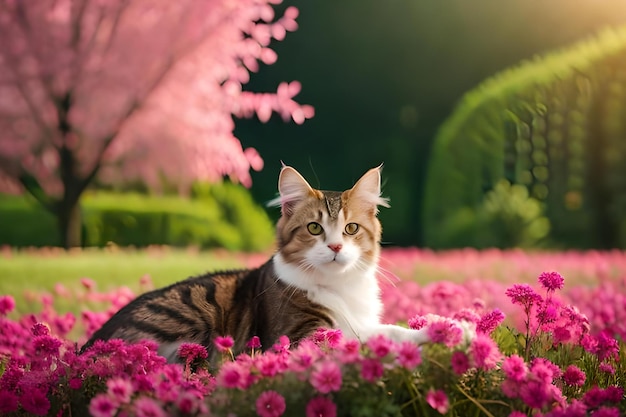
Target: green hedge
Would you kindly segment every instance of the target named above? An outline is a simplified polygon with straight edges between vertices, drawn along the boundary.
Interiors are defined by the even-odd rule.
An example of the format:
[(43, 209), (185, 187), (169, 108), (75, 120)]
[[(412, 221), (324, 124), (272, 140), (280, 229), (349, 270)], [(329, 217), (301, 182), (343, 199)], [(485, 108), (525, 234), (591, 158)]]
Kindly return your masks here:
[[(623, 217), (626, 207), (626, 173), (623, 162), (626, 158), (626, 99), (626, 27), (605, 31), (590, 39), (558, 52), (536, 58), (495, 75), (465, 95), (449, 119), (441, 126), (433, 145), (425, 188), (424, 221), (425, 244), (434, 248), (444, 248), (481, 245), (486, 232), (491, 235), (485, 242), (498, 247), (548, 245), (554, 247), (601, 248), (626, 247), (626, 222)], [(513, 198), (505, 204), (494, 206), (491, 213), (483, 213), (489, 206), (488, 195), (504, 180), (518, 187), (525, 187), (528, 194), (524, 199)], [(541, 213), (533, 213), (533, 220), (523, 215), (526, 203), (541, 206)]]
[[(232, 250), (255, 251), (267, 249), (273, 242), (273, 225), (264, 210), (256, 204), (246, 189), (238, 185), (224, 183), (215, 185), (202, 185), (195, 188), (193, 198), (187, 199), (176, 196), (150, 196), (137, 193), (118, 193), (101, 191), (86, 193), (82, 200), (83, 241), (85, 246), (104, 246), (111, 243), (122, 246), (136, 246), (141, 247), (153, 244), (180, 246), (195, 245), (205, 248), (221, 247)], [(18, 247), (31, 246), (57, 246), (60, 240), (55, 218), (28, 196), (14, 196), (0, 195), (0, 245), (9, 245)]]

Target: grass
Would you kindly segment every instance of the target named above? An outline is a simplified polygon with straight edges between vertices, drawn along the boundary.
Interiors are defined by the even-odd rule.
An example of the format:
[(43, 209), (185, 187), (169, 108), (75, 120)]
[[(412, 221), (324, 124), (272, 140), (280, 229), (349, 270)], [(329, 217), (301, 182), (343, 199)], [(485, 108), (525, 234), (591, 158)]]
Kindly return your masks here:
[(135, 292), (139, 290), (141, 277), (148, 274), (157, 288), (189, 277), (212, 271), (245, 267), (249, 265), (260, 265), (262, 259), (224, 251), (205, 251), (156, 248), (145, 250), (121, 250), (115, 247), (102, 250), (92, 249), (67, 252), (59, 249), (51, 249), (32, 251), (20, 251), (5, 249), (0, 255), (0, 294), (11, 295), (16, 299), (18, 313), (34, 312), (36, 309), (29, 294), (53, 291), (55, 284), (59, 283), (69, 288), (80, 287), (80, 278), (89, 278), (96, 282), (99, 290), (106, 291), (125, 285)]

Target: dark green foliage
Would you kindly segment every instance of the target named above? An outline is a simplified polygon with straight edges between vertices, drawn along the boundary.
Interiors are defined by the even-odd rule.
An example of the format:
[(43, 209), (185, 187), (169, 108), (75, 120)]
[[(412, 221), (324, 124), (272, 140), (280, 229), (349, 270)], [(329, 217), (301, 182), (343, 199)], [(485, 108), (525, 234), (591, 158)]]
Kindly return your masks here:
[[(194, 245), (204, 248), (218, 247), (233, 250), (255, 251), (267, 249), (273, 243), (273, 227), (266, 213), (252, 199), (247, 190), (242, 187), (227, 183), (216, 185), (199, 185), (194, 199), (185, 199), (173, 196), (150, 196), (134, 193), (95, 192), (86, 194), (82, 200), (83, 234), (85, 246), (104, 246), (111, 243), (122, 246), (145, 246), (155, 244), (181, 246)], [(0, 216), (3, 224), (0, 228), (0, 245), (22, 246), (58, 246), (60, 241), (54, 218), (30, 197), (0, 196)]]
[[(626, 233), (622, 213), (626, 212), (626, 122), (626, 28), (606, 32), (567, 50), (536, 59), (496, 75), (467, 94), (436, 137), (427, 180), (424, 216), (426, 243), (434, 247), (477, 246), (496, 246), (501, 247), (551, 245), (565, 247), (626, 247)], [(514, 184), (506, 191), (503, 181)]]

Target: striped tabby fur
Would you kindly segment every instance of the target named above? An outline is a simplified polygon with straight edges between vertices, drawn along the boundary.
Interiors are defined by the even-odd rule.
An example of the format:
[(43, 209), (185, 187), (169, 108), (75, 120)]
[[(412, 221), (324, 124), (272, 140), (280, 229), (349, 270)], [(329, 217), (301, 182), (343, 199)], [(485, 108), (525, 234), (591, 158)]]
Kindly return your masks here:
[(331, 192), (313, 189), (295, 169), (283, 166), (279, 179), (279, 198), (274, 202), (281, 207), (282, 215), (277, 224), (277, 252), (269, 261), (257, 269), (219, 272), (192, 278), (141, 295), (119, 311), (92, 336), (83, 349), (100, 339), (120, 338), (132, 342), (150, 338), (160, 344), (159, 353), (175, 362), (178, 345), (187, 341), (207, 346), (211, 357), (215, 355), (213, 341), (216, 336), (230, 335), (235, 339), (234, 353), (242, 352), (252, 336), (259, 336), (263, 348), (270, 348), (281, 335), (287, 335), (294, 344), (321, 327), (333, 327), (341, 329), (345, 336), (365, 340), (373, 335), (382, 334), (399, 341), (406, 340), (421, 344), (429, 340), (424, 330), (412, 330), (393, 325), (381, 324), (379, 319), (382, 309), (376, 277), (380, 247), (381, 227), (376, 216), (380, 205), (387, 206), (387, 200), (380, 197), (380, 168), (370, 169), (349, 191)]

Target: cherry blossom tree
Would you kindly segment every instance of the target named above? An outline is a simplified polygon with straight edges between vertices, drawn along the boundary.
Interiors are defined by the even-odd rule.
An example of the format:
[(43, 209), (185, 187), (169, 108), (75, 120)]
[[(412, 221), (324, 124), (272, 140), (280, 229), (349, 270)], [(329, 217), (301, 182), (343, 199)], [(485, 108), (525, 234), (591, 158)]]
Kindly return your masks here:
[(233, 117), (256, 117), (266, 122), (275, 111), (285, 120), (300, 123), (313, 116), (313, 107), (299, 104), (292, 99), (300, 90), (299, 82), (281, 83), (275, 93), (255, 93), (242, 89), (259, 65), (275, 63), (278, 55), (268, 46), (272, 40), (282, 40), (288, 31), (297, 30), (297, 9), (289, 6), (282, 16), (275, 16), (273, 5), (282, 0), (3, 0), (0, 4), (0, 188), (6, 192), (28, 192), (57, 217), (64, 247), (80, 245), (80, 197), (95, 179), (106, 184), (138, 180), (157, 188), (164, 180), (183, 189), (197, 179), (213, 181), (229, 176), (247, 186), (251, 184), (250, 169), (260, 170), (264, 162), (253, 148), (244, 149), (233, 133)]

